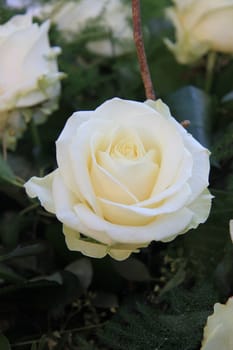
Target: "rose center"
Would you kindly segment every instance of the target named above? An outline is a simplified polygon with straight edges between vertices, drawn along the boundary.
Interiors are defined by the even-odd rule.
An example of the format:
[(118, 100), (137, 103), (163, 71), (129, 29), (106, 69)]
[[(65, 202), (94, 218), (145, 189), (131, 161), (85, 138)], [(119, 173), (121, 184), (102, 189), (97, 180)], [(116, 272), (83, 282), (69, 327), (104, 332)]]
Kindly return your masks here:
[(145, 153), (144, 149), (142, 145), (134, 141), (137, 141), (131, 137), (125, 137), (118, 141), (116, 144), (112, 145), (112, 146), (109, 153), (112, 158), (125, 158), (129, 160), (136, 160), (144, 155)]

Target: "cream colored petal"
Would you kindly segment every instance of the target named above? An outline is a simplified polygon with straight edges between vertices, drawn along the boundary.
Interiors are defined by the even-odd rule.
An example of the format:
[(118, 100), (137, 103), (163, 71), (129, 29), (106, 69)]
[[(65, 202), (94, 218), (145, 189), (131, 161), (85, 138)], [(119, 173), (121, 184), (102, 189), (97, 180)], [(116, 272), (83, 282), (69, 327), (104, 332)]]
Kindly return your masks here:
[(82, 254), (95, 258), (102, 258), (108, 254), (114, 259), (119, 261), (127, 259), (133, 252), (138, 252), (137, 247), (128, 245), (114, 246), (110, 246), (97, 242), (91, 242), (84, 239), (86, 238), (81, 238), (80, 234), (65, 226), (63, 226), (63, 231), (65, 235), (66, 244), (70, 250), (83, 252)]
[(102, 216), (101, 210), (97, 202), (96, 197), (90, 175), (91, 168), (92, 164), (91, 145), (91, 141), (95, 134), (95, 130), (100, 130), (104, 126), (102, 121), (90, 120), (83, 124), (77, 129), (76, 134), (69, 143), (69, 154), (72, 165), (72, 169), (74, 176), (76, 185), (79, 190), (82, 197), (88, 204), (98, 215)]
[(229, 298), (225, 305), (217, 303), (214, 306), (214, 313), (208, 317), (206, 325), (204, 329), (204, 338), (202, 344), (201, 350), (218, 350), (222, 349), (225, 350), (229, 350), (233, 349), (233, 335), (232, 331), (233, 311), (233, 298)]
[(113, 243), (112, 239), (104, 232), (98, 233), (94, 230), (89, 230), (83, 223), (80, 219), (76, 212), (76, 206), (80, 204), (79, 200), (66, 186), (62, 178), (58, 172), (54, 177), (53, 188), (53, 196), (55, 205), (56, 213), (57, 218), (65, 225), (78, 232), (83, 233), (89, 237), (109, 245)]
[(104, 168), (97, 163), (96, 154), (102, 153), (102, 150), (105, 150), (111, 147), (112, 139), (115, 132), (115, 125), (113, 122), (106, 130), (102, 130), (102, 132), (94, 133), (94, 135), (90, 135), (91, 152), (91, 156), (92, 162), (89, 168), (90, 175), (94, 191), (96, 196), (100, 196), (117, 202), (127, 203), (128, 204), (137, 202), (137, 198), (129, 191), (127, 187), (116, 178), (107, 170), (109, 169)]
[[(105, 102), (95, 110), (96, 116), (96, 118), (107, 119), (111, 119), (112, 121), (116, 121), (117, 123), (128, 122), (128, 123), (133, 121), (136, 116), (142, 116), (145, 114), (151, 113), (151, 108), (145, 104), (144, 103), (128, 100), (123, 100), (119, 98), (114, 98)], [(143, 125), (143, 121), (142, 119), (142, 123)], [(133, 125), (131, 122), (131, 126)]]
[[(190, 198), (190, 203), (198, 196), (202, 193), (204, 189), (208, 186), (209, 182), (208, 180), (210, 168), (210, 162), (209, 160), (210, 152), (204, 147), (195, 139), (193, 138), (191, 134), (186, 131), (172, 116), (170, 121), (175, 127), (182, 137), (184, 145), (190, 156), (193, 161), (191, 173), (189, 177), (188, 183), (192, 190), (192, 195)], [(184, 163), (184, 167), (182, 170), (181, 174), (188, 170), (190, 170), (191, 164), (189, 165)], [(188, 177), (185, 177), (187, 181)]]
[(192, 203), (188, 205), (188, 209), (189, 209), (194, 213), (192, 221), (190, 224), (189, 229), (192, 228), (196, 228), (200, 223), (204, 223), (207, 219), (209, 215), (212, 203), (213, 196), (212, 196), (208, 190), (209, 189), (205, 189)]
[[(158, 172), (158, 166), (153, 160), (154, 156), (153, 154), (153, 150), (150, 150), (145, 156), (140, 158), (137, 160), (119, 159), (115, 159), (110, 156), (107, 152), (98, 152), (98, 158), (100, 166), (109, 173), (122, 184), (140, 201), (148, 198), (149, 197), (155, 182)], [(105, 197), (101, 192), (99, 194), (101, 197), (110, 199), (109, 196)], [(120, 201), (122, 203), (126, 202)], [(114, 197), (111, 199), (114, 200)]]
[(214, 50), (228, 53), (233, 52), (233, 31), (231, 30), (232, 26), (233, 18), (233, 4), (227, 8), (219, 9), (212, 11), (205, 17), (200, 21), (198, 23), (195, 28), (195, 34), (200, 40), (208, 42), (210, 47)]
[(138, 250), (131, 250), (127, 249), (127, 245), (125, 249), (115, 249), (113, 248), (109, 249), (108, 254), (114, 259), (118, 261), (122, 261), (126, 259), (133, 253), (137, 253), (140, 251)]
[[(1, 63), (0, 67), (1, 81), (1, 89), (3, 85), (6, 90), (14, 88), (15, 91), (24, 83), (22, 67), (24, 58), (25, 56), (37, 37), (38, 31), (37, 25), (33, 24), (30, 28), (24, 28), (15, 32), (5, 41), (0, 45), (1, 53)], [(27, 44), (25, 46), (25, 40), (27, 40)], [(17, 57), (17, 60), (14, 58)]]
[(138, 200), (127, 188), (124, 184), (121, 183), (115, 178), (107, 171), (103, 168), (98, 165), (94, 160), (93, 162), (90, 173), (92, 183), (96, 196), (100, 196), (113, 201), (116, 202), (128, 204), (136, 203)]
[(32, 23), (32, 16), (27, 14), (23, 15), (16, 15), (12, 17), (11, 17), (9, 21), (1, 25), (0, 26), (0, 42), (7, 38), (13, 33), (17, 30), (20, 30), (29, 27)]
[(83, 254), (90, 257), (97, 258), (103, 258), (107, 253), (107, 246), (106, 246), (102, 244), (86, 241), (80, 238), (80, 234), (78, 232), (71, 229), (65, 226), (63, 226), (63, 231), (65, 236), (65, 240), (68, 248), (73, 251), (79, 251)]
[(179, 167), (179, 171), (177, 172), (176, 177), (174, 180), (173, 184), (167, 188), (163, 191), (155, 194), (152, 192), (151, 196), (148, 200), (142, 201), (137, 204), (138, 207), (144, 207), (142, 208), (149, 207), (155, 207), (161, 204), (160, 203), (160, 202), (165, 200), (168, 198), (175, 196), (178, 192), (182, 192), (183, 191), (183, 187), (186, 186), (187, 181), (189, 180), (192, 174), (193, 161), (190, 152), (184, 149), (184, 156), (181, 163)]
[(68, 187), (66, 186), (64, 181), (61, 175), (60, 170), (58, 170), (54, 177), (52, 192), (53, 192), (53, 196), (57, 219), (63, 223), (63, 224), (67, 225), (77, 231), (84, 229), (81, 223), (74, 210), (75, 204), (79, 203), (79, 199), (75, 195), (74, 193), (70, 191)]
[(164, 125), (162, 125), (160, 139), (157, 139), (158, 146), (161, 151), (161, 160), (160, 169), (156, 183), (152, 192), (152, 196), (153, 196), (165, 190), (176, 182), (177, 182), (177, 175), (183, 162), (183, 159), (185, 155), (186, 150), (185, 150), (182, 138), (172, 125), (164, 120)]
[(40, 26), (37, 31), (37, 37), (34, 38), (34, 42), (24, 59), (21, 68), (23, 76), (20, 88), (20, 93), (17, 102), (17, 107), (25, 107), (35, 105), (53, 98), (57, 98), (60, 93), (60, 81), (64, 74), (58, 72), (56, 55), (51, 58), (48, 56), (52, 54), (53, 49), (49, 47), (48, 36), (49, 22), (46, 22)]
[(71, 140), (76, 137), (77, 131), (81, 124), (86, 122), (93, 117), (93, 111), (79, 112), (73, 113), (73, 115), (68, 119), (64, 128), (56, 142), (56, 149), (57, 161), (59, 169), (65, 182), (67, 187), (78, 196), (81, 196), (76, 181), (71, 158), (69, 152), (69, 148)]
[(102, 218), (93, 213), (89, 208), (81, 204), (75, 206), (76, 213), (82, 223), (91, 231), (100, 232), (98, 233), (104, 232), (115, 242), (131, 244), (142, 244), (150, 242), (153, 240), (159, 241), (171, 236), (177, 235), (185, 230), (188, 226), (191, 221), (193, 216), (193, 212), (186, 208), (181, 209), (175, 213), (162, 215), (157, 217), (156, 219), (149, 224), (142, 226), (133, 226), (119, 225), (113, 224)]
[(180, 209), (184, 207), (190, 195), (190, 187), (186, 184), (182, 189), (182, 190), (158, 204), (156, 208), (150, 208), (138, 207), (136, 203), (136, 205), (125, 205), (118, 203), (112, 202), (105, 199), (99, 198), (102, 208), (104, 218), (114, 224), (123, 225), (141, 226), (147, 224), (153, 220), (155, 220), (158, 215), (162, 215), (170, 213), (174, 213)]
[(156, 101), (148, 99), (144, 103), (152, 108), (152, 109), (157, 111), (160, 115), (166, 119), (170, 120), (171, 116), (172, 118), (169, 107), (160, 99), (154, 100)]
[(192, 175), (189, 180), (188, 183), (191, 188), (192, 192), (190, 199), (190, 203), (198, 196), (202, 193), (205, 188), (209, 185), (209, 180), (208, 182), (210, 167), (210, 162), (209, 160), (210, 152), (194, 139), (191, 135), (187, 133), (184, 139), (184, 143), (186, 147), (192, 155), (193, 162)]
[(52, 190), (55, 175), (57, 174), (58, 170), (54, 171), (48, 175), (42, 178), (37, 177), (33, 177), (24, 184), (25, 189), (28, 196), (32, 198), (38, 197), (40, 201), (42, 206), (48, 211), (52, 213), (55, 213), (55, 205)]

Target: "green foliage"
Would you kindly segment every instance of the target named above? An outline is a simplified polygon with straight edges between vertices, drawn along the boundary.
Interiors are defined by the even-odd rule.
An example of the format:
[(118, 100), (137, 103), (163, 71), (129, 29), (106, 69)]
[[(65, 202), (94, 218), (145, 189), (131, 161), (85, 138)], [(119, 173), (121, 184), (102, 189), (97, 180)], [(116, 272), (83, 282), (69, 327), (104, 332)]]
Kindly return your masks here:
[(8, 339), (2, 334), (0, 334), (0, 348), (3, 350), (11, 350), (11, 349)]
[(172, 114), (180, 123), (184, 120), (190, 120), (190, 125), (187, 129), (200, 143), (206, 147), (210, 147), (210, 139), (209, 141), (211, 118), (211, 101), (209, 96), (203, 91), (193, 86), (186, 86), (167, 96), (165, 100), (171, 109)]
[(205, 282), (203, 284), (191, 289), (179, 288), (173, 289), (171, 292), (164, 295), (161, 306), (151, 304), (140, 301), (136, 301), (127, 304), (119, 310), (118, 314), (108, 323), (100, 335), (100, 342), (110, 350), (142, 350), (146, 349), (177, 350), (195, 350), (199, 349), (202, 337), (203, 327), (206, 322), (207, 316), (211, 313), (213, 304), (216, 300), (216, 294), (212, 286)]
[(222, 131), (221, 135), (215, 143), (215, 144), (212, 151), (213, 152), (213, 156), (218, 162), (225, 163), (229, 161), (233, 158), (233, 123), (230, 123), (227, 128)]

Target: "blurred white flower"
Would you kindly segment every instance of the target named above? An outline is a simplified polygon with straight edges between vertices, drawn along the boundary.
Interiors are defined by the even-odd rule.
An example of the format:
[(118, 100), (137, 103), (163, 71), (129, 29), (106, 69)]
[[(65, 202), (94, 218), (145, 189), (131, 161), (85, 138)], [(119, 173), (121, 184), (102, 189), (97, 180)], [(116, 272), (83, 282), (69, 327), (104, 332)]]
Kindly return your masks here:
[(39, 109), (41, 114), (48, 115), (51, 111), (55, 109), (60, 90), (60, 81), (62, 74), (58, 72), (57, 61), (57, 56), (60, 51), (57, 47), (50, 47), (48, 36), (49, 24), (48, 20), (40, 26), (36, 23), (32, 23), (32, 17), (29, 15), (19, 15), (13, 17), (6, 23), (0, 26), (0, 49), (1, 53), (0, 58), (0, 137), (7, 147), (14, 147), (17, 138), (20, 137), (25, 128), (26, 124), (35, 112), (37, 116), (35, 121), (39, 122), (43, 120), (38, 117)]
[(209, 51), (210, 50), (233, 54), (233, 0), (173, 0), (174, 5), (166, 9), (166, 14), (175, 26), (176, 34), (176, 42), (174, 43), (167, 39), (165, 41), (168, 47), (174, 54), (177, 60), (181, 63), (193, 63)]
[(7, 7), (8, 6), (14, 8), (21, 9), (19, 8), (27, 7), (31, 4), (32, 0), (6, 0)]
[(206, 325), (204, 329), (204, 338), (203, 338), (201, 350), (233, 350), (233, 298), (229, 298), (226, 304), (215, 303), (214, 308), (214, 313), (208, 317)]
[(35, 15), (40, 18), (45, 19), (49, 18), (57, 27), (68, 41), (73, 39), (76, 35), (88, 27), (95, 26), (101, 27), (104, 31), (106, 38), (96, 38), (88, 43), (87, 48), (92, 52), (101, 55), (109, 56), (122, 54), (132, 49), (133, 45), (133, 35), (132, 28), (129, 22), (131, 15), (131, 8), (125, 4), (122, 0), (97, 0), (99, 1), (88, 0), (68, 1), (60, 0), (40, 7), (36, 6), (29, 9), (29, 13)]

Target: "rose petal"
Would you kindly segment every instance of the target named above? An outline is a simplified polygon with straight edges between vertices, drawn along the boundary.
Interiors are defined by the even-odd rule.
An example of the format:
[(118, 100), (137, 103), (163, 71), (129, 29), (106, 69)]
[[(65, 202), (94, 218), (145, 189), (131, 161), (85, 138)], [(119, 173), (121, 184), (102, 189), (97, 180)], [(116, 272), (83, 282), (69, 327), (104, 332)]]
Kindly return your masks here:
[(67, 187), (78, 196), (81, 197), (80, 191), (78, 189), (75, 178), (75, 175), (73, 171), (73, 167), (71, 159), (69, 153), (69, 143), (76, 135), (78, 127), (83, 123), (84, 123), (93, 117), (93, 112), (77, 112), (72, 114), (72, 116), (68, 119), (64, 128), (56, 142), (56, 149), (57, 161), (59, 169), (65, 182)]
[[(113, 224), (107, 221), (93, 213), (89, 208), (82, 204), (75, 205), (75, 210), (78, 217), (82, 223), (84, 225), (91, 231), (95, 231), (96, 233), (107, 232), (109, 236), (113, 241), (123, 243), (142, 244), (147, 243), (153, 240), (162, 240), (172, 235), (177, 235), (181, 232), (188, 226), (191, 221), (193, 216), (193, 212), (186, 208), (184, 208), (174, 213), (162, 215), (157, 217), (154, 221), (149, 224), (142, 226), (130, 226)], [(86, 233), (83, 231), (84, 235)]]
[(72, 192), (68, 190), (62, 178), (58, 172), (54, 178), (53, 187), (53, 195), (56, 211), (56, 216), (65, 226), (69, 227), (77, 232), (85, 233), (89, 237), (99, 241), (108, 245), (113, 244), (113, 240), (104, 232), (99, 233), (97, 234), (95, 230), (89, 230), (80, 220), (76, 213), (76, 206), (79, 202), (76, 197)]
[(42, 178), (37, 177), (33, 177), (24, 184), (25, 189), (28, 196), (32, 198), (38, 197), (40, 201), (42, 206), (48, 211), (52, 213), (55, 213), (55, 207), (52, 192), (52, 188), (55, 175), (58, 171), (58, 170), (53, 171), (53, 172)]
[[(144, 104), (140, 102), (128, 100), (124, 100), (115, 97), (115, 98), (108, 100), (101, 105), (95, 110), (95, 114), (96, 118), (111, 120), (120, 123), (123, 121), (127, 123), (131, 123), (131, 127), (133, 124), (130, 122), (137, 116), (141, 116), (145, 114), (151, 113), (151, 108), (145, 104)], [(124, 117), (127, 115), (127, 118)]]
[[(98, 158), (100, 166), (113, 176), (131, 192), (137, 199), (139, 201), (146, 199), (149, 197), (155, 182), (158, 172), (158, 165), (153, 161), (154, 155), (152, 150), (143, 157), (135, 161), (131, 161), (126, 159), (114, 159), (105, 152), (98, 152)], [(106, 196), (100, 192), (101, 197), (108, 199), (110, 199), (110, 196)], [(116, 200), (112, 195), (112, 200), (122, 203), (127, 203), (125, 202)], [(136, 175), (140, 173), (140, 176)], [(110, 195), (112, 190), (111, 188)]]
[(126, 259), (134, 252), (138, 252), (137, 247), (128, 245), (113, 246), (109, 246), (96, 242), (91, 242), (81, 238), (80, 234), (65, 226), (63, 226), (63, 231), (65, 235), (66, 244), (70, 250), (79, 251), (83, 254), (95, 258), (102, 258), (108, 254), (113, 258), (120, 261)]
[(155, 220), (158, 215), (166, 214), (175, 212), (185, 206), (191, 192), (189, 187), (187, 184), (183, 186), (182, 190), (158, 204), (158, 206), (154, 208), (143, 208), (136, 205), (126, 205), (118, 203), (112, 202), (103, 198), (99, 198), (102, 208), (104, 218), (110, 222), (115, 224), (122, 225), (130, 225), (134, 226), (145, 225), (154, 220)]

